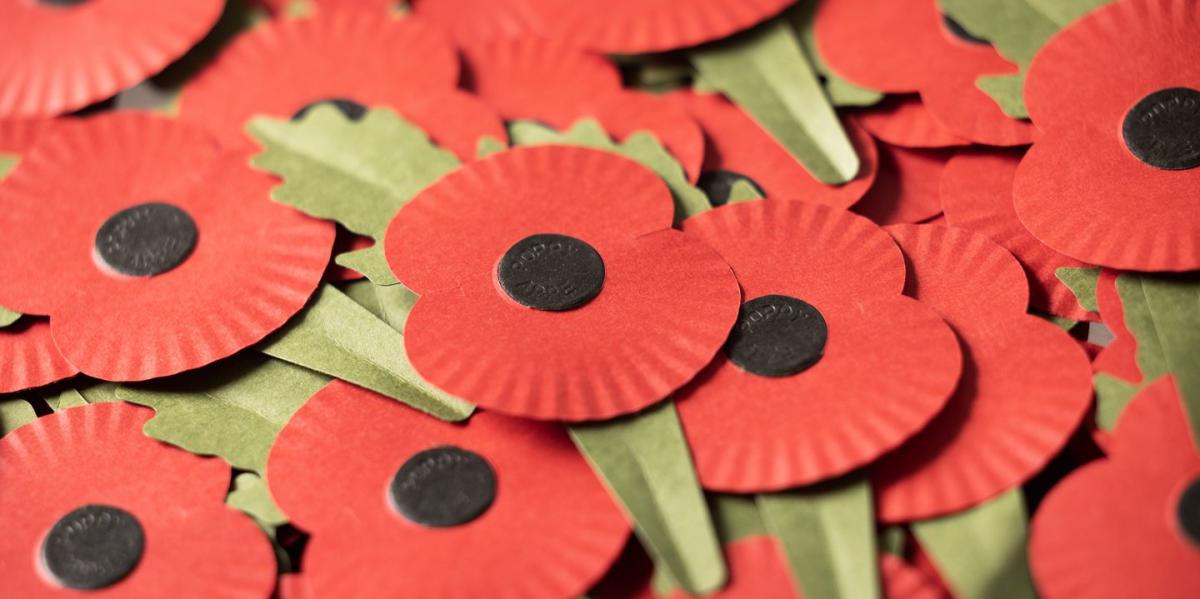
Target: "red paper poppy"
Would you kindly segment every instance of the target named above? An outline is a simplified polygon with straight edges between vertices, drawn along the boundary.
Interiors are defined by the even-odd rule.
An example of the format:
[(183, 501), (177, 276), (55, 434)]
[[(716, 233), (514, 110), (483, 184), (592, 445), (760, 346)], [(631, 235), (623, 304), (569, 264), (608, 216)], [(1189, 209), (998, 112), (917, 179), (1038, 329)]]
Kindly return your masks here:
[[(686, 220), (683, 231), (711, 245), (730, 263), (748, 301), (734, 333), (749, 331), (771, 313), (803, 315), (775, 324), (823, 323), (828, 334), (796, 324), (800, 339), (796, 345), (764, 346), (763, 356), (810, 357), (808, 370), (781, 376), (755, 374), (763, 370), (735, 362), (737, 346), (732, 342), (704, 372), (678, 394), (678, 409), (702, 485), (710, 489), (737, 492), (780, 490), (836, 476), (870, 462), (916, 433), (941, 409), (956, 387), (962, 361), (952, 330), (929, 307), (901, 294), (905, 278), (904, 258), (888, 234), (864, 218), (822, 205), (771, 200), (726, 205)], [(783, 296), (810, 306), (819, 318), (797, 305), (794, 310), (751, 307), (762, 298)], [(816, 347), (799, 347), (800, 340), (819, 339)]]
[[(0, 439), (0, 516), (6, 533), (0, 539), (0, 559), (6, 574), (0, 578), (0, 595), (7, 597), (80, 597), (83, 585), (104, 583), (94, 577), (96, 570), (121, 576), (120, 562), (133, 569), (114, 583), (85, 592), (88, 596), (134, 598), (218, 596), (266, 597), (275, 585), (276, 563), (270, 544), (252, 520), (223, 505), (230, 477), (228, 465), (165, 446), (143, 435), (142, 427), (154, 412), (122, 403), (108, 403), (64, 410), (26, 425)], [(55, 527), (71, 523), (85, 553), (52, 551)], [(91, 526), (94, 520), (69, 517), (83, 506), (106, 506), (117, 526)], [(87, 555), (86, 545), (89, 541), (106, 548), (103, 556)], [(140, 529), (142, 541), (139, 547), (116, 543), (137, 534)], [(125, 513), (123, 518), (110, 511), (114, 508)], [(63, 564), (63, 558), (79, 560)]]
[(953, 152), (946, 149), (908, 149), (879, 142), (878, 147), (879, 157), (878, 175), (874, 184), (862, 199), (854, 207), (854, 211), (881, 225), (922, 222), (932, 218), (942, 211), (939, 184), (946, 165)]
[(288, 118), (316, 102), (342, 100), (361, 107), (388, 106), (429, 133), (432, 138), (465, 159), (474, 157), (476, 140), (487, 134), (502, 140), (508, 139), (496, 114), (478, 99), (454, 90), (460, 74), (456, 50), (443, 32), (414, 18), (382, 18), (367, 11), (336, 11), (313, 18), (284, 19), (262, 25), (239, 37), (183, 91), (180, 101), (180, 118), (206, 126), (231, 147), (253, 147), (253, 141), (245, 132), (246, 125), (256, 114)]
[[(306, 402), (280, 434), (268, 457), (267, 477), (274, 499), (292, 521), (312, 535), (303, 557), (304, 585), (313, 597), (405, 596), (420, 597), (577, 597), (602, 576), (621, 551), (629, 534), (629, 523), (560, 426), (480, 412), (464, 425), (433, 420), (392, 400), (336, 380)], [(445, 518), (431, 525), (430, 517)]]
[(1097, 316), (1080, 305), (1073, 291), (1055, 275), (1058, 268), (1085, 268), (1089, 265), (1059, 253), (1037, 240), (1021, 223), (1012, 204), (1013, 179), (1024, 152), (1020, 150), (999, 150), (965, 149), (959, 151), (947, 164), (941, 180), (941, 203), (949, 223), (984, 235), (1014, 254), (1026, 270), (1031, 288), (1031, 304), (1051, 314), (1074, 320), (1095, 320)]
[(878, 518), (889, 523), (920, 520), (960, 511), (1020, 485), (1042, 469), (1068, 441), (1090, 406), (1092, 396), (1090, 360), (1071, 336), (1051, 323), (1027, 313), (1028, 289), (1021, 266), (1007, 251), (984, 237), (965, 230), (931, 225), (896, 225), (888, 229), (906, 255), (909, 269), (906, 293), (936, 310), (954, 329), (964, 349), (963, 375), (958, 389), (942, 411), (919, 434), (872, 466)]
[(17, 322), (0, 328), (0, 394), (14, 392), (41, 386), (72, 376), (79, 372), (59, 352), (54, 344), (48, 321), (23, 315)]
[(914, 148), (937, 148), (969, 145), (970, 141), (956, 134), (932, 115), (917, 94), (888, 95), (875, 106), (855, 113), (856, 121), (873, 136), (880, 141), (896, 146)]
[(962, 41), (948, 30), (934, 0), (904, 0), (880, 3), (875, 0), (827, 0), (820, 3), (815, 20), (816, 39), (822, 55), (833, 70), (850, 81), (875, 89), (893, 93), (919, 92), (925, 106), (933, 116), (955, 134), (978, 143), (1005, 146), (1029, 144), (1036, 131), (1030, 123), (1007, 117), (996, 102), (976, 86), (976, 79), (982, 75), (1008, 74), (1017, 72), (1016, 66), (1006, 61), (991, 46)]
[(93, 377), (127, 382), (158, 377), (202, 366), (253, 344), (283, 324), (304, 305), (322, 277), (333, 239), (333, 227), (268, 200), (273, 178), (246, 168), (238, 157), (219, 154), (217, 142), (201, 130), (147, 114), (121, 112), (60, 125), (29, 152), (0, 189), (0, 237), (6, 240), (0, 247), (0, 305), (27, 314), (48, 315), (55, 344), (70, 363)]
[[(539, 146), (514, 149), (467, 165), (437, 181), (401, 209), (387, 231), (385, 246), (388, 262), (401, 281), (420, 296), (406, 323), (406, 346), (413, 365), (426, 379), (455, 395), (497, 411), (539, 419), (594, 420), (634, 412), (664, 398), (699, 372), (723, 343), (738, 312), (739, 290), (730, 269), (712, 249), (670, 228), (674, 207), (668, 187), (651, 171), (618, 155), (579, 147)], [(528, 281), (524, 292), (535, 296), (521, 305), (519, 285)], [(532, 236), (561, 235), (544, 243)], [(582, 306), (548, 304), (562, 300)], [(534, 262), (525, 278), (524, 264)]]
[(78, 109), (109, 97), (157, 72), (182, 55), (215, 24), (224, 4), (219, 0), (180, 0), (167, 3), (154, 0), (108, 0), (101, 2), (52, 2), (25, 0), (0, 0), (0, 23), (4, 23), (5, 34), (0, 40), (0, 119), (53, 116)]
[(1143, 375), (1137, 361), (1137, 340), (1126, 325), (1123, 304), (1117, 288), (1118, 272), (1108, 269), (1101, 269), (1096, 288), (1096, 299), (1101, 319), (1113, 335), (1113, 339), (1100, 353), (1093, 362), (1093, 370), (1098, 373), (1107, 373), (1126, 381), (1134, 383), (1141, 382)]
[(546, 36), (566, 40), (579, 46), (606, 53), (625, 54), (641, 54), (683, 48), (726, 37), (774, 16), (791, 4), (793, 0), (742, 0), (735, 2), (714, 0), (524, 0), (532, 26)]
[(1136, 396), (1120, 416), (1110, 449), (1110, 458), (1086, 465), (1054, 488), (1036, 513), (1031, 527), (1030, 563), (1040, 594), (1047, 599), (1088, 599), (1137, 597), (1186, 598), (1200, 596), (1200, 568), (1196, 568), (1200, 547), (1200, 456), (1196, 452), (1173, 378), (1165, 376)]
[[(32, 148), (54, 121), (47, 119), (12, 119), (8, 120), (0, 120), (0, 154), (7, 154), (20, 155)], [(0, 172), (0, 180), (5, 174)]]
[[(1017, 172), (1012, 193), (1020, 221), (1044, 244), (1082, 261), (1128, 270), (1183, 271), (1200, 268), (1200, 96), (1200, 61), (1196, 60), (1196, 40), (1200, 38), (1200, 4), (1190, 0), (1122, 0), (1093, 11), (1054, 36), (1034, 58), (1024, 93), (1031, 116), (1045, 135), (1026, 155)], [(1141, 152), (1149, 163), (1134, 155)]]
[(424, 20), (438, 24), (461, 46), (485, 44), (499, 40), (532, 36), (525, 9), (521, 0), (409, 0), (409, 4), (414, 15)]
[(817, 180), (782, 146), (752, 118), (722, 96), (689, 92), (679, 92), (669, 96), (684, 107), (703, 129), (706, 145), (703, 171), (711, 172), (723, 171), (747, 178), (766, 196), (778, 199), (797, 199), (842, 208), (848, 207), (864, 196), (877, 178), (877, 154), (875, 144), (868, 134), (849, 120), (844, 120), (843, 125), (861, 161), (859, 174), (851, 181), (839, 186), (828, 185)]

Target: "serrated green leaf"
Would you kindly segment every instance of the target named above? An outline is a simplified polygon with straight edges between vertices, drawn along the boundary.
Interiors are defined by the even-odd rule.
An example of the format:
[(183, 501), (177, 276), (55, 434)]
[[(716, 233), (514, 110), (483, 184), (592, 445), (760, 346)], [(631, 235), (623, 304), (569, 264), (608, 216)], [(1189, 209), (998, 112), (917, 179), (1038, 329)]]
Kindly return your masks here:
[(226, 499), (226, 504), (237, 509), (250, 516), (266, 531), (273, 537), (276, 527), (289, 522), (279, 509), (271, 496), (269, 488), (259, 475), (249, 472), (244, 472), (237, 475), (234, 480), (233, 490), (229, 493)]
[(1167, 367), (1173, 378), (1182, 400), (1196, 446), (1200, 450), (1200, 369), (1198, 359), (1200, 355), (1200, 277), (1192, 274), (1179, 276), (1173, 275), (1144, 276), (1142, 287)]
[(1024, 103), (1023, 89), (1024, 77), (1024, 72), (1013, 75), (983, 75), (976, 79), (976, 86), (990, 96), (1000, 107), (1003, 113), (1010, 118), (1019, 119), (1029, 118), (1028, 111)]
[(317, 218), (337, 221), (350, 231), (376, 239), (375, 247), (353, 253), (348, 261), (339, 255), (337, 263), (359, 270), (377, 284), (390, 285), (398, 282), (382, 260), (380, 250), (387, 227), (395, 213), (422, 189), (459, 165), (458, 159), (450, 152), (435, 145), (422, 130), (387, 109), (373, 109), (356, 122), (348, 118), (332, 105), (318, 105), (303, 118), (293, 122), (259, 117), (252, 121), (248, 131), (262, 143), (265, 151), (251, 159), (254, 165), (280, 176), (284, 182), (273, 190), (271, 197)]
[(0, 438), (14, 430), (37, 419), (37, 415), (32, 406), (28, 401), (18, 398), (13, 398), (0, 401)]
[(1062, 267), (1055, 270), (1056, 278), (1069, 288), (1074, 294), (1079, 304), (1088, 311), (1094, 312), (1098, 310), (1096, 295), (1096, 287), (1100, 272), (1099, 267), (1082, 268)]
[(324, 285), (317, 291), (309, 305), (283, 327), (256, 347), (261, 351), (278, 359), (338, 378), (392, 398), (443, 420), (456, 421), (466, 419), (474, 409), (471, 404), (444, 392), (425, 381), (412, 367), (405, 351), (403, 334), (332, 286)]
[(1065, 26), (1096, 8), (1109, 3), (1114, 0), (1026, 0), (1029, 4), (1052, 21), (1061, 26)]
[(798, 41), (791, 27), (780, 18), (724, 41), (691, 51), (692, 62), (707, 83), (715, 86), (742, 108), (796, 158), (816, 179), (829, 184), (843, 184), (856, 177), (860, 168), (860, 161)]
[(760, 200), (764, 198), (752, 184), (744, 180), (739, 180), (734, 182), (731, 188), (729, 197), (726, 204), (734, 204), (749, 201)]

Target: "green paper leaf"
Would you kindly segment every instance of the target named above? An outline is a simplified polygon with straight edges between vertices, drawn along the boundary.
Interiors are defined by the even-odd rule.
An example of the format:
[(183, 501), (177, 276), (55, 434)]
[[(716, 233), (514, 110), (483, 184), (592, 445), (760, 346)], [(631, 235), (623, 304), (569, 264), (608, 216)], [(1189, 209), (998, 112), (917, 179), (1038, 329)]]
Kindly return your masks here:
[(766, 535), (768, 531), (762, 517), (755, 497), (751, 495), (739, 495), (719, 493), (712, 493), (707, 496), (714, 524), (721, 542), (727, 545), (748, 537)]
[(0, 328), (6, 327), (12, 324), (22, 316), (22, 314), (8, 310), (0, 306)]
[(1136, 341), (1135, 359), (1143, 378), (1137, 384), (1123, 381), (1106, 373), (1099, 373), (1093, 378), (1096, 394), (1096, 413), (1097, 425), (1104, 430), (1112, 431), (1123, 409), (1137, 392), (1151, 384), (1167, 372), (1168, 364), (1155, 322), (1148, 303), (1141, 276), (1124, 273), (1117, 277), (1116, 285), (1122, 304), (1127, 328)]
[(284, 183), (273, 190), (272, 197), (316, 218), (335, 220), (354, 233), (374, 238), (376, 243), (373, 247), (337, 257), (338, 264), (359, 270), (377, 284), (388, 285), (398, 283), (382, 258), (382, 243), (387, 227), (395, 213), (425, 187), (460, 164), (451, 152), (435, 146), (424, 132), (387, 109), (373, 109), (358, 121), (352, 121), (331, 105), (319, 105), (297, 122), (257, 117), (251, 123), (248, 131), (262, 143), (265, 151), (251, 159), (254, 165), (280, 176)]
[(1142, 287), (1154, 324), (1166, 364), (1174, 380), (1184, 405), (1196, 446), (1200, 450), (1200, 277), (1193, 274), (1181, 276), (1145, 276)]
[(851, 180), (859, 173), (860, 161), (791, 28), (782, 20), (777, 19), (762, 26), (719, 43), (693, 50), (690, 55), (694, 65), (708, 83), (714, 85), (744, 109), (795, 157), (816, 179), (829, 184), (841, 184)]
[(506, 143), (491, 136), (486, 136), (478, 140), (476, 154), (477, 158), (484, 158), (492, 154), (506, 150), (508, 147)]
[(686, 218), (710, 209), (711, 205), (702, 191), (691, 185), (681, 167), (652, 133), (638, 132), (631, 135), (623, 142), (615, 143), (595, 119), (583, 119), (574, 124), (569, 130), (561, 133), (534, 122), (518, 121), (510, 124), (510, 135), (515, 145), (567, 144), (606, 150), (629, 158), (656, 172), (668, 186), (675, 200), (675, 222), (679, 223)]
[(977, 78), (976, 86), (990, 96), (1000, 107), (1003, 113), (1010, 118), (1019, 119), (1029, 118), (1028, 111), (1024, 103), (1023, 89), (1024, 77), (1024, 72), (1013, 75), (983, 75)]
[(358, 280), (342, 284), (337, 287), (341, 292), (358, 304), (373, 314), (376, 318), (385, 319), (382, 307), (379, 303), (375, 290), (376, 286), (368, 280)]
[(37, 419), (37, 415), (30, 403), (24, 399), (13, 398), (0, 401), (0, 438), (14, 430)]
[(4, 153), (0, 153), (0, 180), (2, 180), (13, 170), (20, 159), (18, 155)]
[(869, 482), (864, 475), (857, 473), (841, 479), (797, 490), (759, 495), (757, 501), (767, 528), (782, 544), (794, 579), (806, 599), (865, 599), (881, 597), (872, 495)]
[(713, 592), (724, 584), (727, 574), (719, 542), (692, 464), (690, 453), (673, 403), (668, 401), (637, 414), (602, 423), (574, 425), (569, 428), (573, 440), (635, 523), (635, 532), (655, 562), (668, 570), (671, 578), (693, 595)]
[(77, 387), (70, 387), (50, 396), (43, 396), (43, 400), (50, 409), (56, 412), (60, 410), (83, 406), (95, 403), (107, 403), (121, 401), (117, 394), (119, 384), (102, 381), (88, 381), (82, 377), (77, 377), (74, 381)]
[(1014, 489), (988, 502), (956, 514), (914, 523), (911, 528), (955, 596), (964, 599), (1033, 599), (1037, 597), (1027, 563), (1027, 517), (1020, 489)]
[(117, 396), (124, 400), (153, 408), (157, 414), (143, 427), (146, 435), (197, 454), (219, 456), (236, 468), (263, 473), (268, 452), (278, 433), (296, 411), (330, 380), (322, 375), (249, 351), (205, 368), (150, 383), (118, 387)]
[(830, 69), (820, 53), (816, 40), (814, 23), (817, 4), (816, 0), (808, 0), (799, 2), (783, 14), (798, 35), (807, 58), (814, 71), (820, 75), (823, 80), (826, 94), (834, 106), (863, 107), (874, 105), (881, 101), (885, 95), (881, 92), (863, 87), (844, 79)]
[(437, 388), (425, 381), (412, 367), (405, 352), (403, 334), (330, 285), (322, 285), (309, 305), (283, 327), (258, 346), (259, 350), (276, 358), (335, 377), (398, 400), (414, 408), (444, 420), (456, 421), (466, 419), (474, 409), (472, 405)]
[(1026, 0), (1029, 4), (1052, 21), (1061, 26), (1065, 26), (1094, 9), (1111, 2), (1113, 0)]
[(906, 541), (907, 534), (903, 527), (899, 526), (886, 526), (880, 533), (878, 539), (878, 544), (881, 551), (900, 557), (905, 557), (905, 552)]
[(747, 181), (739, 179), (732, 184), (730, 191), (730, 195), (726, 202), (728, 204), (733, 204), (747, 201), (760, 200), (764, 197)]
[(1061, 267), (1055, 270), (1056, 278), (1071, 289), (1080, 305), (1088, 311), (1094, 312), (1098, 310), (1096, 295), (1096, 289), (1100, 271), (1099, 267), (1083, 268)]
[(226, 504), (252, 517), (270, 536), (274, 537), (275, 528), (288, 522), (273, 500), (269, 488), (259, 475), (249, 472), (244, 472), (237, 475), (234, 480), (234, 489), (227, 495)]
[[(85, 406), (91, 403), (104, 403), (102, 402), (89, 402), (81, 392), (73, 388), (69, 388), (64, 390), (55, 397), (51, 398), (46, 398), (46, 402), (49, 407), (56, 412), (60, 410)], [(114, 385), (112, 391), (115, 397), (116, 389), (116, 385)]]

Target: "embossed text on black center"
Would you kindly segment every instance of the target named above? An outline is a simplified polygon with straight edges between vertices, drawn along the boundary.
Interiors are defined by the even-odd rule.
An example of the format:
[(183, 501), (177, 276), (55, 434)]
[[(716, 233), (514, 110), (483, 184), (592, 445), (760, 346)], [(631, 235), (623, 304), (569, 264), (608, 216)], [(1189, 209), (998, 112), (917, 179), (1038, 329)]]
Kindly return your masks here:
[(469, 450), (447, 445), (432, 448), (415, 454), (402, 465), (391, 482), (390, 491), (392, 502), (399, 513), (412, 522), (429, 527), (448, 527), (461, 525), (471, 521), (486, 512), (495, 499), (497, 482), (494, 470), (482, 456)]
[(174, 205), (158, 202), (151, 202), (133, 206), (120, 211), (109, 218), (97, 231), (94, 244), (97, 256), (107, 267), (120, 274), (137, 277), (158, 275), (169, 271), (183, 263), (194, 249), (198, 235), (196, 224), (188, 213)]
[(748, 372), (762, 376), (779, 377), (797, 374), (815, 365), (823, 355), (828, 333), (825, 320), (815, 307), (799, 299), (784, 295), (766, 295), (744, 302), (737, 323), (724, 350), (731, 362)]
[(497, 266), (497, 280), (502, 290), (518, 304), (539, 310), (562, 311), (580, 307), (596, 297), (603, 287), (605, 275), (604, 262), (595, 249), (582, 240), (560, 234), (537, 234), (525, 238), (513, 245), (501, 258)]
[(1150, 166), (1166, 170), (1185, 170), (1200, 166), (1200, 91), (1184, 87), (1163, 89), (1149, 94), (1129, 110), (1122, 123), (1122, 133), (1126, 147), (1138, 159)]
[(144, 548), (145, 540), (143, 528), (133, 515), (119, 508), (102, 505), (85, 505), (70, 512), (57, 521), (47, 534), (42, 546), (42, 560), (46, 569), (57, 582), (68, 588), (86, 590), (108, 587), (126, 577), (139, 564)]

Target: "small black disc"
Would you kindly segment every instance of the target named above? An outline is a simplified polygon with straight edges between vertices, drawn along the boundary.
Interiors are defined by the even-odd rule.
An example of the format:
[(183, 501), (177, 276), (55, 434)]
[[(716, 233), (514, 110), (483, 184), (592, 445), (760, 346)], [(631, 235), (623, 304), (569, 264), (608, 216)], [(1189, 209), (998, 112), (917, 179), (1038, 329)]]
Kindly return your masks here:
[(333, 105), (346, 117), (352, 121), (358, 121), (362, 119), (368, 110), (366, 106), (356, 101), (343, 98), (331, 98), (312, 102), (299, 109), (291, 118), (292, 121), (303, 119), (313, 107), (323, 104)]
[(1182, 494), (1178, 506), (1178, 515), (1180, 527), (1185, 536), (1200, 548), (1200, 477), (1191, 482)]
[(457, 526), (471, 521), (486, 512), (495, 499), (497, 486), (495, 473), (490, 464), (479, 454), (454, 446), (441, 446), (419, 452), (407, 460), (397, 472), (391, 483), (390, 492), (395, 508), (407, 519), (417, 524), (437, 528)]
[(509, 297), (523, 306), (546, 311), (564, 311), (582, 306), (597, 296), (603, 287), (605, 275), (604, 263), (599, 254), (586, 242), (569, 236), (554, 234), (537, 234), (525, 238), (513, 245), (501, 258), (497, 266), (497, 276), (500, 286)]
[(133, 515), (119, 508), (102, 505), (86, 505), (72, 511), (56, 522), (47, 535), (42, 545), (42, 561), (47, 570), (57, 582), (68, 588), (86, 590), (105, 588), (120, 581), (133, 571), (142, 557), (145, 541), (143, 528)]
[(804, 301), (786, 295), (766, 295), (746, 302), (742, 305), (738, 320), (725, 349), (730, 361), (745, 371), (762, 376), (777, 377), (793, 375), (808, 369), (821, 359), (828, 335), (826, 323), (818, 310)]
[(765, 197), (766, 193), (759, 184), (748, 176), (728, 170), (703, 171), (697, 181), (697, 187), (705, 193), (713, 206), (721, 206), (726, 204), (730, 198), (734, 184), (739, 181), (743, 181), (749, 184), (760, 196)]
[(198, 235), (196, 224), (188, 213), (177, 207), (166, 203), (152, 202), (138, 205), (122, 210), (111, 217), (99, 228), (95, 240), (95, 248), (100, 259), (110, 268), (118, 273), (130, 276), (151, 276), (164, 273), (182, 264), (194, 249)]
[(1200, 166), (1200, 91), (1183, 87), (1163, 89), (1149, 94), (1132, 107), (1123, 119), (1122, 132), (1125, 145), (1136, 158), (1153, 167), (1166, 170), (1185, 170)]
[(991, 45), (988, 40), (975, 36), (949, 15), (943, 14), (942, 19), (943, 25), (948, 32), (955, 38), (970, 44), (977, 45)]

